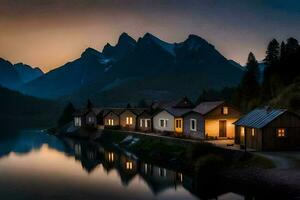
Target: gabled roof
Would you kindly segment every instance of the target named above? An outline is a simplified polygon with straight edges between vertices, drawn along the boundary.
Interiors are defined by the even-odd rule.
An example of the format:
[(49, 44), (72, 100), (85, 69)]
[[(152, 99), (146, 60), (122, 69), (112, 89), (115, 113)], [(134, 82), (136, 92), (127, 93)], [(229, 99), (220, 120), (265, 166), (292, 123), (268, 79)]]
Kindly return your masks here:
[(191, 111), (193, 109), (187, 108), (179, 108), (170, 107), (163, 109), (168, 112), (172, 115), (176, 117), (179, 117)]
[(91, 110), (87, 109), (79, 109), (81, 110), (76, 110), (73, 115), (73, 116), (78, 117), (80, 117), (85, 115)]
[(197, 105), (193, 110), (194, 111), (199, 113), (203, 115), (207, 114), (208, 113), (224, 103), (224, 101), (213, 101), (211, 102), (203, 102)]
[(162, 109), (172, 106), (177, 102), (175, 101), (157, 101), (159, 102), (155, 102), (150, 106), (154, 109)]
[(187, 97), (183, 97), (183, 98), (177, 101), (173, 106), (175, 108), (190, 108), (190, 109), (195, 107), (194, 103), (189, 99)]
[(258, 108), (250, 112), (240, 119), (233, 123), (236, 125), (243, 126), (245, 126), (255, 128), (262, 128), (287, 111), (286, 109), (278, 109), (262, 108)]
[(103, 108), (92, 108), (92, 111), (97, 115), (103, 111)]
[(117, 115), (119, 116), (124, 110), (124, 108), (105, 108), (103, 111), (103, 116), (105, 116), (111, 112), (112, 112)]

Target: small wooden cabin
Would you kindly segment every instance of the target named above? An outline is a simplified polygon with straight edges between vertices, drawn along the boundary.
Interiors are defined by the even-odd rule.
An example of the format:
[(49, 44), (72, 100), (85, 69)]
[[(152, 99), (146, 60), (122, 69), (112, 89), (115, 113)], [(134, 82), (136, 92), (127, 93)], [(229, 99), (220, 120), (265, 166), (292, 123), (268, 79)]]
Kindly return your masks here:
[(111, 108), (109, 109), (105, 109), (103, 113), (103, 119), (105, 128), (109, 128), (118, 127), (120, 126), (120, 116), (119, 116), (123, 111), (123, 109), (117, 108)]
[(120, 127), (125, 130), (136, 130), (138, 124), (137, 119), (138, 115), (139, 115), (146, 109), (134, 108), (126, 108), (128, 109), (124, 109), (123, 112), (121, 112), (119, 116), (120, 116)]
[(145, 110), (146, 111), (143, 111), (139, 116), (138, 114), (137, 121), (137, 129), (138, 131), (147, 132), (152, 132), (152, 126), (153, 128), (152, 121), (152, 114), (150, 112)]
[(235, 143), (239, 144), (243, 147), (249, 148), (261, 151), (276, 150), (283, 150), (300, 149), (300, 117), (297, 115), (284, 109), (257, 108), (246, 115), (234, 123), (236, 126), (236, 130)]
[(196, 106), (194, 110), (194, 111), (199, 113), (203, 116), (204, 120), (204, 131), (206, 138), (234, 138), (235, 134), (235, 127), (233, 123), (240, 118), (241, 114), (237, 109), (227, 103), (223, 101), (216, 101), (214, 102), (203, 102)]
[(97, 117), (102, 115), (99, 109), (82, 109), (84, 110), (80, 110), (76, 112), (75, 111), (74, 118), (74, 126), (79, 127), (97, 127), (98, 122), (98, 118)]

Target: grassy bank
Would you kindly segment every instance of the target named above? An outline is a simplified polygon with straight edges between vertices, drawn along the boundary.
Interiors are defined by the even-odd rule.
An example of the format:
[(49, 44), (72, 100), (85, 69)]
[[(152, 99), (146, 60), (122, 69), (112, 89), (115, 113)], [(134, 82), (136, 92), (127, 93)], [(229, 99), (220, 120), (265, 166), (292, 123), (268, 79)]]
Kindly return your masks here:
[(266, 169), (274, 167), (273, 162), (260, 156), (247, 153), (219, 148), (207, 143), (189, 143), (171, 140), (139, 135), (132, 135), (136, 138), (139, 138), (139, 141), (131, 145), (120, 143), (130, 134), (116, 131), (109, 131), (105, 130), (101, 140), (107, 143), (115, 143), (128, 150), (134, 153), (143, 160), (147, 161), (148, 160), (163, 166), (185, 171), (191, 174), (196, 174), (201, 175), (209, 173), (217, 173), (225, 170), (251, 168), (261, 168)]

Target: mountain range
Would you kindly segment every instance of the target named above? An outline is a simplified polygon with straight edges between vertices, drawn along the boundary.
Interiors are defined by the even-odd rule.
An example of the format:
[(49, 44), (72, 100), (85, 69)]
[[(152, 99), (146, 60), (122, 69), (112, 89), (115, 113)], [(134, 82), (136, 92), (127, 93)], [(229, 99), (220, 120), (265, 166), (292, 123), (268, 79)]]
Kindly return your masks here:
[(10, 62), (1, 58), (0, 59), (0, 86), (6, 87), (8, 88), (15, 89), (21, 86), (22, 85), (27, 83), (43, 75), (44, 74), (38, 67), (34, 68), (28, 65), (21, 63), (13, 64)]
[(199, 95), (203, 89), (220, 89), (227, 86), (233, 86), (238, 84), (244, 72), (243, 67), (232, 61), (227, 59), (215, 49), (215, 47), (202, 38), (196, 35), (189, 35), (185, 41), (178, 43), (167, 43), (149, 33), (147, 33), (136, 41), (126, 33), (122, 33), (120, 36), (116, 45), (106, 44), (101, 52), (90, 47), (84, 51), (79, 58), (53, 70), (18, 87), (18, 91), (34, 96), (53, 99), (70, 100), (75, 102), (82, 103), (88, 98), (97, 104), (106, 105), (117, 105), (124, 104), (128, 102), (137, 102), (142, 99), (154, 100), (169, 99), (173, 99), (183, 95), (187, 95), (193, 98)]

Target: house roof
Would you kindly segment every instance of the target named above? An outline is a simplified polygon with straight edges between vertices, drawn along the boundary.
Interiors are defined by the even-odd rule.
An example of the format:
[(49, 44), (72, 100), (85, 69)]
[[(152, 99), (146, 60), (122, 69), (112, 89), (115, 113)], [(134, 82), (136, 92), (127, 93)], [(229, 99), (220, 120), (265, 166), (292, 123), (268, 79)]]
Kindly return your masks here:
[(157, 101), (159, 102), (155, 102), (150, 106), (154, 109), (163, 109), (173, 105), (177, 102), (175, 101)]
[(183, 97), (183, 98), (175, 102), (176, 103), (172, 106), (175, 108), (190, 108), (190, 109), (195, 107), (194, 103), (189, 99), (187, 97)]
[(191, 111), (193, 109), (185, 108), (179, 108), (170, 107), (163, 109), (168, 112), (172, 115), (176, 117), (179, 117)]
[(73, 115), (73, 116), (78, 117), (86, 115), (89, 111), (88, 109), (79, 109), (81, 110), (76, 110)]
[(213, 101), (211, 102), (203, 102), (197, 105), (193, 110), (194, 111), (199, 113), (203, 115), (207, 114), (208, 113), (224, 103), (224, 101)]
[(262, 108), (258, 108), (250, 112), (240, 119), (233, 123), (236, 125), (257, 128), (262, 128), (287, 111), (286, 109), (276, 109)]
[(103, 111), (103, 116), (105, 116), (111, 112), (115, 113), (116, 115), (120, 115), (124, 110), (124, 108), (105, 108)]
[(97, 115), (103, 111), (103, 108), (92, 108), (93, 112)]

